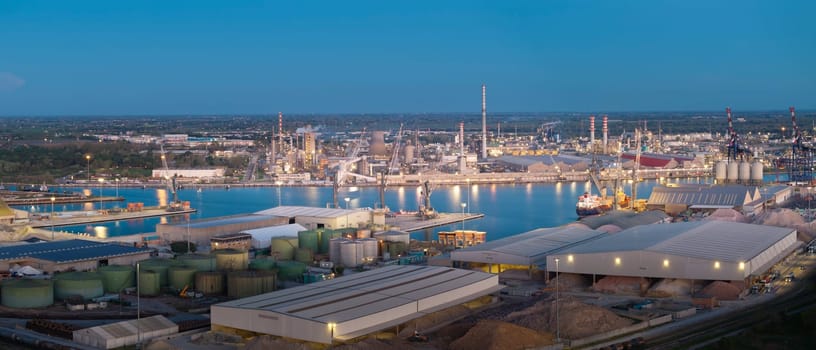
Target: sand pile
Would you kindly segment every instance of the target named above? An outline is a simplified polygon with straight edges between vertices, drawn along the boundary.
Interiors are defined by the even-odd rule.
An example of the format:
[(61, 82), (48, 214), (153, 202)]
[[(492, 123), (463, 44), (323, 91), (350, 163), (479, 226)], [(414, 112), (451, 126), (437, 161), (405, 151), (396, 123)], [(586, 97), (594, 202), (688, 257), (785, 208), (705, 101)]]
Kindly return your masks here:
[(596, 229), (598, 231), (610, 233), (617, 233), (623, 230), (622, 228), (616, 225), (611, 224), (607, 224), (601, 226)]
[(732, 209), (721, 208), (716, 210), (709, 215), (705, 220), (711, 220), (732, 222), (747, 223), (751, 221), (736, 210)]
[(662, 279), (646, 292), (648, 297), (658, 297), (658, 298), (689, 295), (690, 293), (691, 284), (689, 280), (673, 279)]
[[(578, 274), (564, 273), (558, 273), (558, 288), (562, 291), (566, 291), (572, 289), (580, 289), (587, 288), (590, 284), (589, 280)], [(552, 277), (547, 285), (548, 288), (552, 288), (554, 293), (554, 289), (556, 286), (556, 281), (555, 277)]]
[(463, 336), (450, 344), (450, 349), (455, 350), (470, 350), (474, 349), (493, 350), (499, 350), (524, 349), (540, 347), (553, 344), (553, 334), (542, 334), (530, 329), (514, 325), (506, 322), (491, 320), (481, 320)]
[(797, 225), (793, 226), (797, 229), (797, 239), (801, 241), (808, 242), (816, 238), (816, 220), (811, 222)]
[(700, 294), (704, 296), (714, 297), (720, 300), (737, 300), (742, 290), (736, 285), (721, 281), (716, 281), (711, 283), (704, 288), (703, 289)]
[[(567, 297), (559, 299), (559, 319), (561, 337), (571, 339), (577, 339), (595, 334), (609, 331), (630, 325), (633, 321), (623, 318), (604, 308), (597, 306), (585, 304), (573, 298)], [(510, 313), (503, 319), (508, 322), (544, 333), (554, 333), (556, 328), (555, 311), (555, 304), (553, 299), (549, 299), (522, 310)]]
[(597, 292), (620, 294), (639, 294), (643, 291), (647, 290), (649, 283), (645, 278), (635, 277), (626, 277), (608, 276), (597, 281), (591, 289)]
[(805, 224), (804, 218), (796, 212), (790, 209), (775, 209), (771, 210), (768, 210), (761, 214), (756, 216), (754, 223), (758, 224), (781, 227), (788, 227), (792, 228), (796, 226)]
[(268, 335), (264, 335), (262, 336), (258, 336), (249, 341), (244, 348), (246, 350), (264, 350), (268, 349), (293, 350), (313, 350), (307, 344), (288, 342), (284, 340), (275, 338)]

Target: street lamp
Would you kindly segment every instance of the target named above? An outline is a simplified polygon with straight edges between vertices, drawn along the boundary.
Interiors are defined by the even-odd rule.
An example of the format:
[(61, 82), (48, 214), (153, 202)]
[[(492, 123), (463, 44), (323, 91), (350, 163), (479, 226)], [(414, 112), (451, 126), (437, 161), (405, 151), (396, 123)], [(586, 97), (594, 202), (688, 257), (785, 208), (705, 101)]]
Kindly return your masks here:
[(87, 154), (85, 156), (87, 163), (88, 182), (89, 184), (91, 180), (90, 163), (91, 155)]
[(51, 202), (51, 213), (50, 217), (51, 225), (52, 237), (52, 241), (53, 241), (55, 237), (54, 236), (54, 206), (56, 198), (53, 196), (50, 198)]
[(467, 207), (467, 203), (461, 203), (462, 211), (462, 229), (464, 232), (465, 228), (465, 220), (466, 216), (465, 215), (465, 208)]
[(559, 313), (559, 307), (558, 303), (559, 293), (558, 279), (559, 273), (559, 258), (555, 258), (556, 268), (556, 309), (556, 341), (560, 341), (560, 334)]

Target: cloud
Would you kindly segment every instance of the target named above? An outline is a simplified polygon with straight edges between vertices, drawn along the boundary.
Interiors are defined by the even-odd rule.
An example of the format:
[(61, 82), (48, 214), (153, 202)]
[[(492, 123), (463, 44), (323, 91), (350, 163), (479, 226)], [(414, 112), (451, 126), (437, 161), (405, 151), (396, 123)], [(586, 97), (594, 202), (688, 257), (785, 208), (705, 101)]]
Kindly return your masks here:
[(0, 92), (8, 92), (16, 90), (20, 88), (25, 85), (25, 80), (9, 72), (0, 72)]

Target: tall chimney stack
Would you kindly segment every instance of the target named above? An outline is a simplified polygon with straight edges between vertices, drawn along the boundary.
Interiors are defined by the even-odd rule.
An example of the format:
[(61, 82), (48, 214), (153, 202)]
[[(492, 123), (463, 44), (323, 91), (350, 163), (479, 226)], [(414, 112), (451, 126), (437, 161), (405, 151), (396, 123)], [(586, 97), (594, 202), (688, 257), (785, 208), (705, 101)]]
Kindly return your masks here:
[(482, 136), (481, 155), (482, 159), (487, 159), (487, 137), (486, 114), (486, 86), (484, 83), (482, 86)]
[(282, 119), (282, 112), (279, 112), (279, 116), (278, 114), (279, 120), (278, 132), (279, 140), (279, 150), (278, 150), (281, 154), (285, 154), (283, 152), (284, 147), (283, 146), (283, 138)]
[(590, 133), (590, 147), (594, 147), (595, 135), (595, 117), (594, 115), (590, 115), (590, 125), (589, 129)]
[(608, 151), (608, 117), (607, 115), (603, 115), (602, 123), (603, 141), (603, 151), (605, 155)]

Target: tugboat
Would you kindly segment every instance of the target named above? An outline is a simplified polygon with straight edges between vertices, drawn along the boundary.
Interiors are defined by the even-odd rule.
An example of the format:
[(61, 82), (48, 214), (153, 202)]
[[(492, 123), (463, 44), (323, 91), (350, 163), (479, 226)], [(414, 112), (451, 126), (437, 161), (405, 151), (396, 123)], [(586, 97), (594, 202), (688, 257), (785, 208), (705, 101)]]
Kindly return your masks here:
[(611, 200), (606, 199), (586, 192), (581, 196), (580, 196), (576, 205), (576, 212), (580, 219), (587, 216), (597, 215), (602, 214), (612, 209)]

